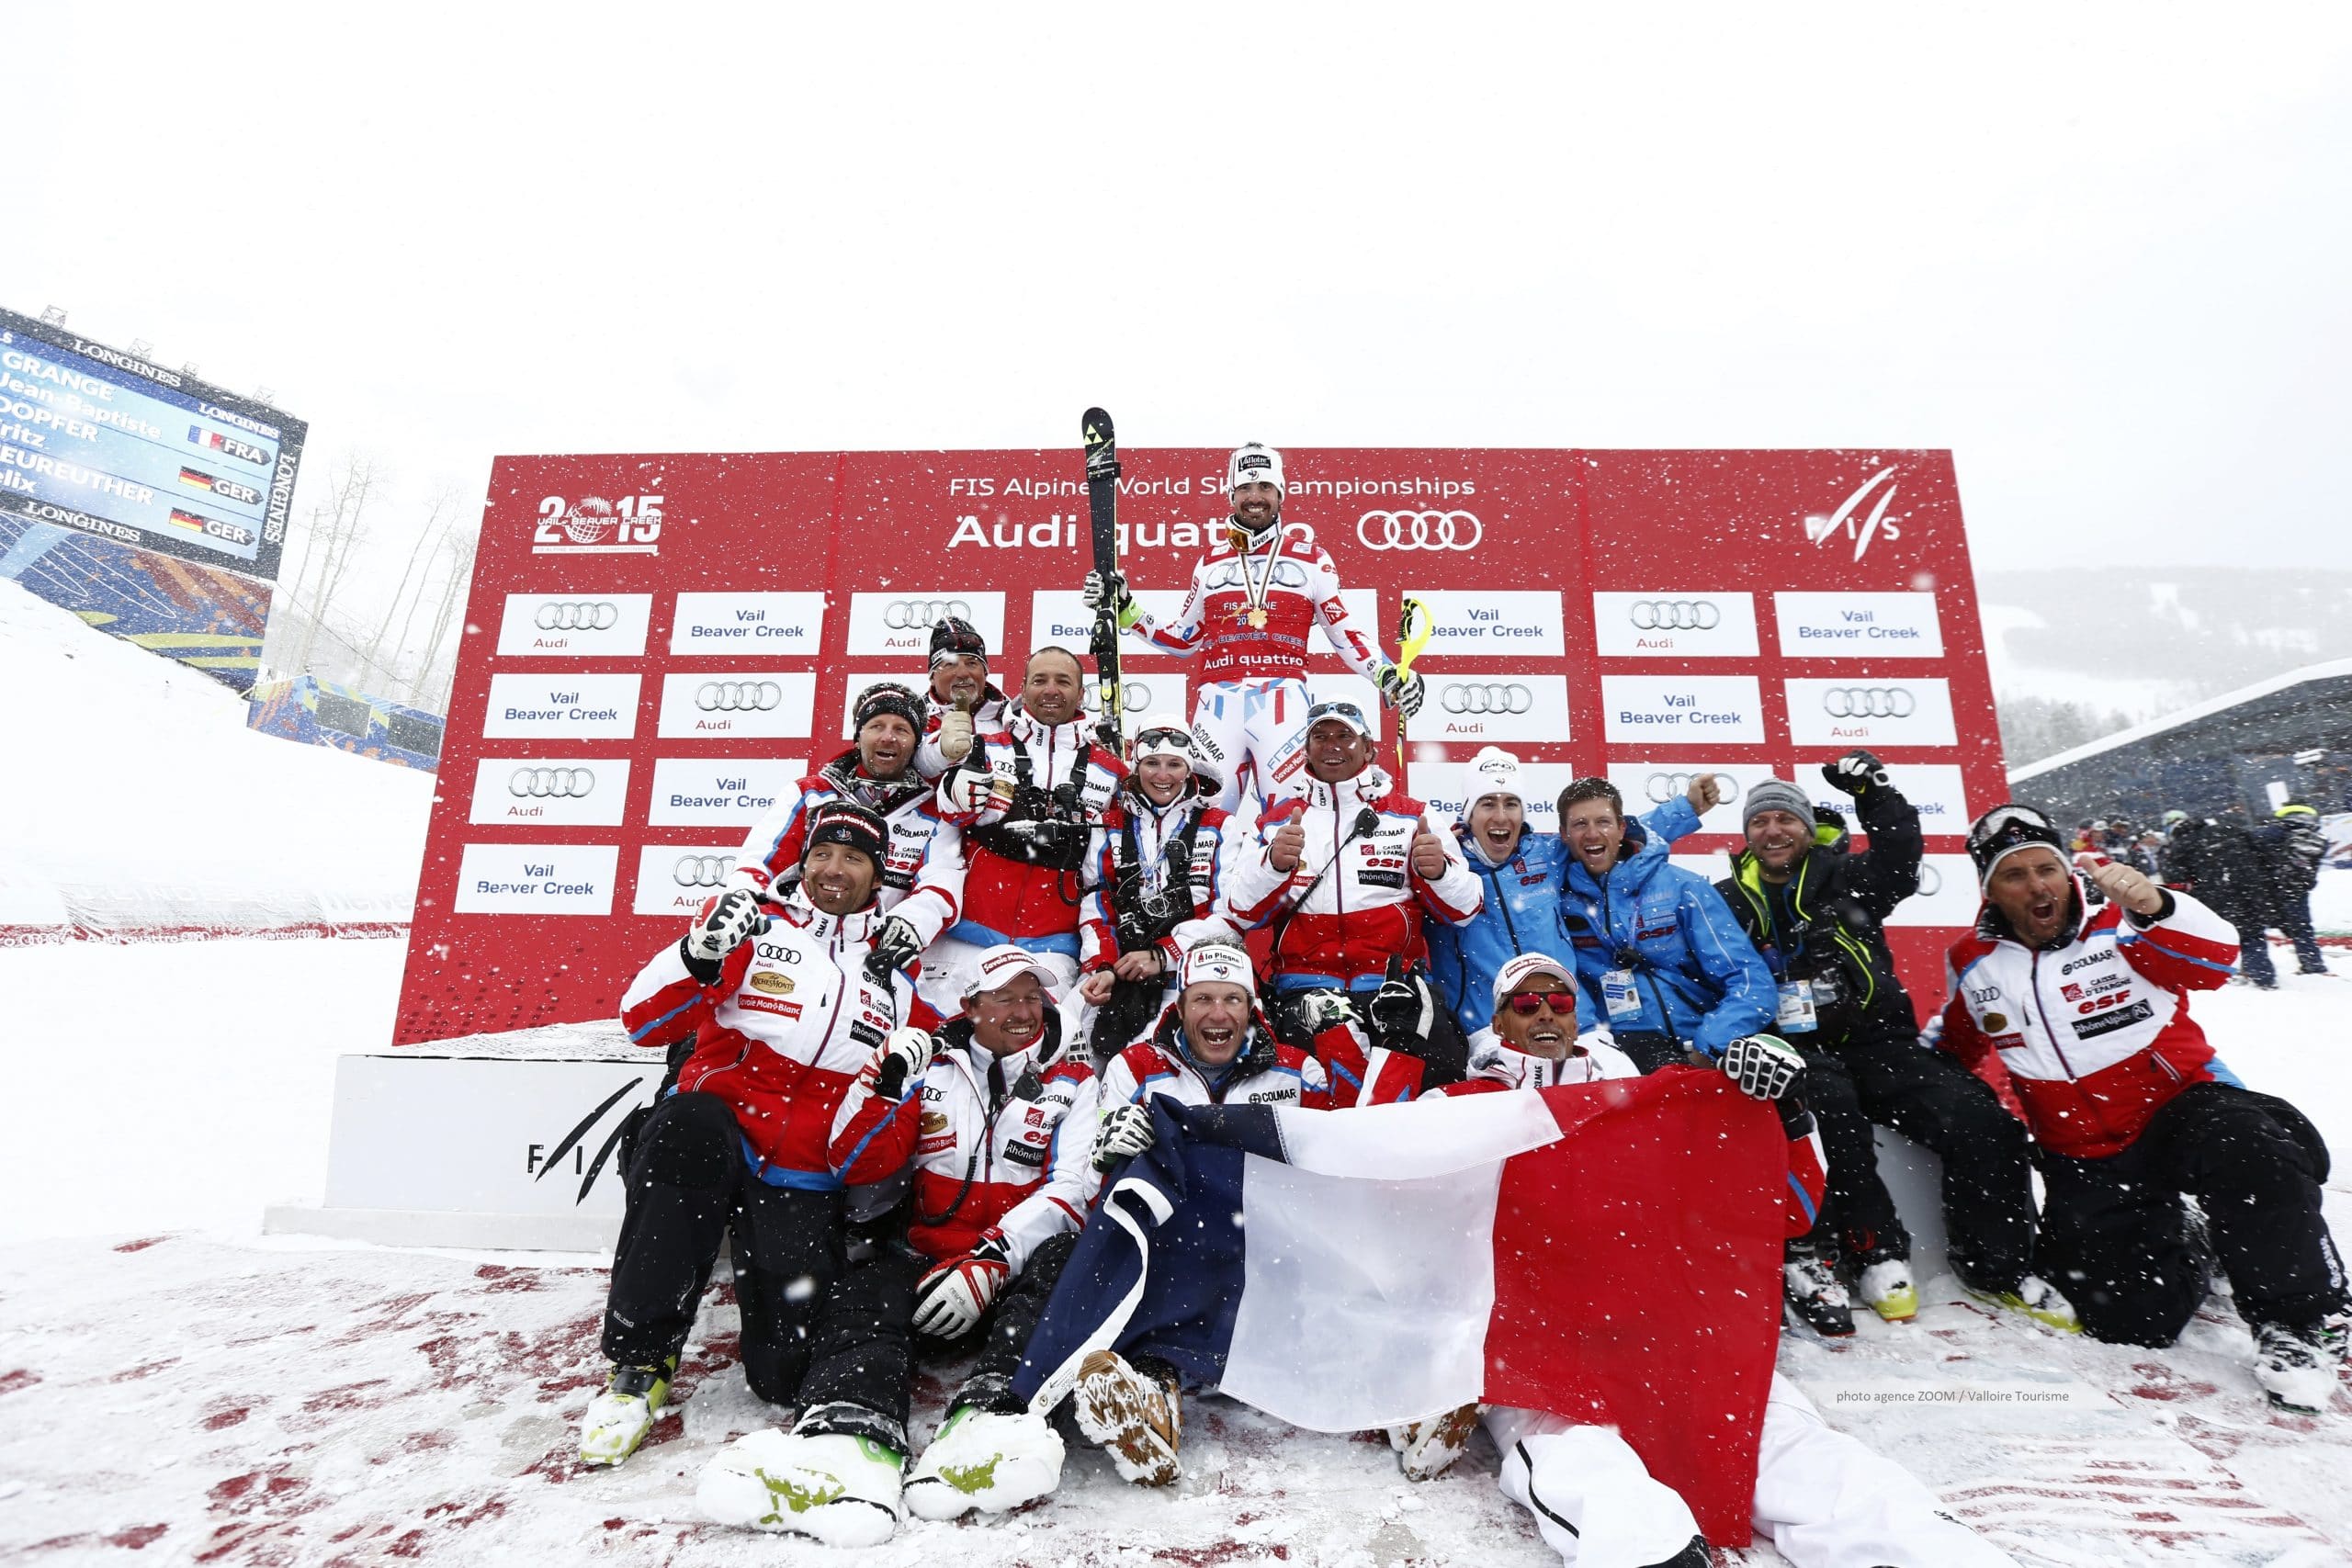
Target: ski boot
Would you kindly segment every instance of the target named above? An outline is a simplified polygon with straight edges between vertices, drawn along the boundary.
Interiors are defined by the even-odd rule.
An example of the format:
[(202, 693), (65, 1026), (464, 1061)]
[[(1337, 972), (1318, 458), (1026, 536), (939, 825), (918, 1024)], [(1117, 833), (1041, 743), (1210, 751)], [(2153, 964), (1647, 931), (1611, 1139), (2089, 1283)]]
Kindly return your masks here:
[(1170, 1486), (1181, 1477), (1181, 1393), (1172, 1383), (1134, 1367), (1114, 1351), (1098, 1350), (1086, 1357), (1072, 1395), (1074, 1415), (1082, 1434), (1109, 1451), (1115, 1470), (1125, 1479), (1137, 1485)]
[(1855, 1333), (1848, 1293), (1827, 1261), (1811, 1255), (1789, 1255), (1784, 1263), (1784, 1303), (1788, 1316), (1822, 1337), (1845, 1337)]
[(665, 1403), (678, 1359), (673, 1354), (658, 1366), (614, 1366), (605, 1389), (591, 1401), (582, 1421), (580, 1460), (584, 1465), (616, 1466), (639, 1449)]
[(2080, 1333), (2083, 1327), (2072, 1303), (2040, 1276), (2027, 1274), (2014, 1285), (2007, 1288), (1986, 1288), (1962, 1280), (1963, 1288), (1971, 1296), (1986, 1303), (2018, 1311), (2052, 1328), (2067, 1333)]
[(697, 1484), (696, 1504), (705, 1516), (725, 1525), (806, 1535), (824, 1544), (840, 1547), (872, 1547), (888, 1540), (902, 1518), (903, 1452), (871, 1434), (877, 1427), (896, 1425), (862, 1409), (840, 1425), (856, 1429), (831, 1429), (845, 1407), (831, 1404), (803, 1414), (791, 1434), (773, 1428), (749, 1434), (728, 1445), (705, 1469)]
[(913, 1469), (903, 1492), (907, 1507), (915, 1517), (928, 1520), (950, 1520), (976, 1508), (988, 1513), (1004, 1513), (1053, 1492), (1059, 1483), (1065, 1453), (1062, 1438), (1046, 1418), (1025, 1411), (1001, 1413), (960, 1403), (943, 1423)]
[(1916, 1318), (1920, 1305), (1907, 1258), (1863, 1254), (1855, 1260), (1860, 1265), (1856, 1281), (1855, 1293), (1886, 1323), (1907, 1323)]
[(1477, 1423), (1478, 1406), (1475, 1402), (1446, 1413), (1385, 1429), (1393, 1449), (1399, 1453), (1403, 1470), (1408, 1478), (1416, 1482), (1432, 1480), (1445, 1472), (1459, 1458)]
[(2305, 1325), (2263, 1323), (2253, 1325), (2257, 1353), (2254, 1374), (2274, 1407), (2299, 1414), (2317, 1415), (2326, 1408), (2335, 1390), (2346, 1353), (2346, 1332), (2341, 1323), (2322, 1322)]

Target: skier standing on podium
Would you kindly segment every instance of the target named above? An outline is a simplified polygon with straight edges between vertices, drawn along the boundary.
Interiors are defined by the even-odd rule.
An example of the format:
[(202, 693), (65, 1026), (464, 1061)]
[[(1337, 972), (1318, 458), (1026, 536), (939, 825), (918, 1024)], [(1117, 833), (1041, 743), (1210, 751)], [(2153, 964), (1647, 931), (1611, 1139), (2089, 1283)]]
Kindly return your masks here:
[(1284, 528), (1280, 516), (1285, 489), (1281, 453), (1252, 442), (1230, 455), (1227, 479), (1229, 521), (1193, 567), (1186, 600), (1172, 621), (1158, 623), (1134, 600), (1121, 573), (1089, 571), (1083, 594), (1089, 610), (1113, 609), (1122, 628), (1135, 630), (1158, 649), (1184, 657), (1204, 653), (1193, 724), (1194, 760), (1223, 781), (1216, 807), (1236, 810), (1248, 783), (1267, 804), (1304, 787), (1304, 729), (1309, 704), (1304, 666), (1310, 629), (1319, 620), (1331, 645), (1355, 671), (1374, 681), (1384, 701), (1409, 720), (1423, 702), (1424, 682), (1383, 658), (1375, 642), (1349, 620), (1331, 558), (1304, 527)]

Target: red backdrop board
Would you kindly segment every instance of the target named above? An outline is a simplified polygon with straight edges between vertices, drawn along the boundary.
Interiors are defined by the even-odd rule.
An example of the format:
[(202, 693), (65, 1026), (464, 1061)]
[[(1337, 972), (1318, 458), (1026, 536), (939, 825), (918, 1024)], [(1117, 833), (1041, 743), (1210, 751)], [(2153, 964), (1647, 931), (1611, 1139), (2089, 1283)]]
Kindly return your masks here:
[[(989, 636), (1000, 683), (1014, 685), (1025, 652), (1049, 642), (1085, 647), (1078, 588), (1088, 564), (1081, 461), (1075, 441), (1058, 451), (504, 458), (495, 466), (448, 722), (396, 1032), (397, 1044), (611, 1016), (625, 983), (707, 892), (765, 805), (844, 746), (848, 700), (871, 679), (921, 680), (932, 619), (966, 615)], [(1857, 744), (1885, 757), (1925, 815), (1928, 857), (1923, 893), (1899, 910), (1892, 936), (1920, 1005), (1940, 1001), (1939, 953), (1976, 904), (1960, 841), (1971, 815), (2001, 799), (2004, 775), (1952, 466), (1941, 451), (1669, 452), (1297, 449), (1287, 452), (1286, 522), (1309, 526), (1333, 557), (1351, 606), (1392, 652), (1401, 595), (1419, 594), (1435, 611), (1428, 705), (1412, 728), (1414, 792), (1457, 811), (1460, 767), (1480, 744), (1506, 745), (1528, 764), (1531, 817), (1551, 828), (1550, 798), (1574, 775), (1606, 771), (1642, 811), (1704, 768), (1745, 789), (1769, 772), (1834, 803), (1817, 764)], [(1121, 505), (1128, 576), (1154, 610), (1172, 609), (1206, 532), (1222, 515), (1222, 451), (1128, 449)], [(1190, 711), (1189, 666), (1130, 640), (1125, 671), (1130, 712)], [(1719, 876), (1738, 828), (1736, 803), (1711, 814), (1682, 862)], [(1370, 699), (1370, 688), (1318, 648), (1309, 682)]]

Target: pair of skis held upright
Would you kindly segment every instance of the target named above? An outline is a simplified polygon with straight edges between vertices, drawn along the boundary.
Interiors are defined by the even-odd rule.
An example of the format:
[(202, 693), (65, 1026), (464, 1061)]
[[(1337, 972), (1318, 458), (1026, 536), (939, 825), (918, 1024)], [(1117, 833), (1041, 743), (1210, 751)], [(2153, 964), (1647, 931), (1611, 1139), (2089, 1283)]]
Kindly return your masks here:
[[(1107, 584), (1119, 570), (1116, 506), (1120, 468), (1114, 422), (1107, 412), (1098, 407), (1086, 410), (1081, 425), (1090, 517), (1092, 568)], [(1097, 735), (1100, 744), (1124, 758), (1126, 754), (1124, 728), (1124, 686), (1119, 669), (1120, 632), (1114, 595), (1106, 593), (1096, 614), (1089, 648), (1096, 664), (1102, 715)], [(1408, 595), (1401, 604), (1398, 629), (1398, 676), (1408, 675), (1413, 660), (1429, 639), (1430, 620), (1426, 604)], [(1406, 717), (1400, 711), (1396, 719), (1397, 779), (1402, 784), (1406, 757)]]

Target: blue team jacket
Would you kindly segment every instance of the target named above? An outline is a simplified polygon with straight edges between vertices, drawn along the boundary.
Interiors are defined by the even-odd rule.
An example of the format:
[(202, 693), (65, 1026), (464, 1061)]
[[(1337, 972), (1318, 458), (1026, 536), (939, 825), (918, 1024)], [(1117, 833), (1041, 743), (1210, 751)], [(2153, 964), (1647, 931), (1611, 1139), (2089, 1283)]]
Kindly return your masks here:
[[(1491, 1025), (1493, 1012), (1492, 986), (1501, 965), (1521, 953), (1538, 951), (1568, 964), (1572, 956), (1559, 912), (1563, 882), (1571, 856), (1557, 834), (1523, 830), (1511, 858), (1499, 866), (1491, 864), (1472, 840), (1466, 822), (1457, 822), (1454, 829), (1470, 869), (1483, 879), (1484, 904), (1469, 925), (1457, 927), (1435, 920), (1423, 922), (1432, 979), (1467, 1035)], [(1696, 831), (1701, 818), (1687, 799), (1677, 795), (1628, 826), (1629, 840), (1673, 842)], [(1578, 987), (1579, 1029), (1593, 1029), (1599, 1018), (1590, 998)]]
[[(1654, 840), (1622, 858), (1599, 883), (1571, 856), (1559, 910), (1564, 936), (1573, 953), (1585, 999), (1616, 1032), (1666, 1032), (1713, 1056), (1733, 1040), (1768, 1028), (1777, 1016), (1777, 992), (1770, 973), (1736, 918), (1707, 878), (1669, 864), (1666, 844)], [(1641, 1010), (1611, 1020), (1601, 1002), (1603, 973), (1621, 966), (1633, 969)]]

